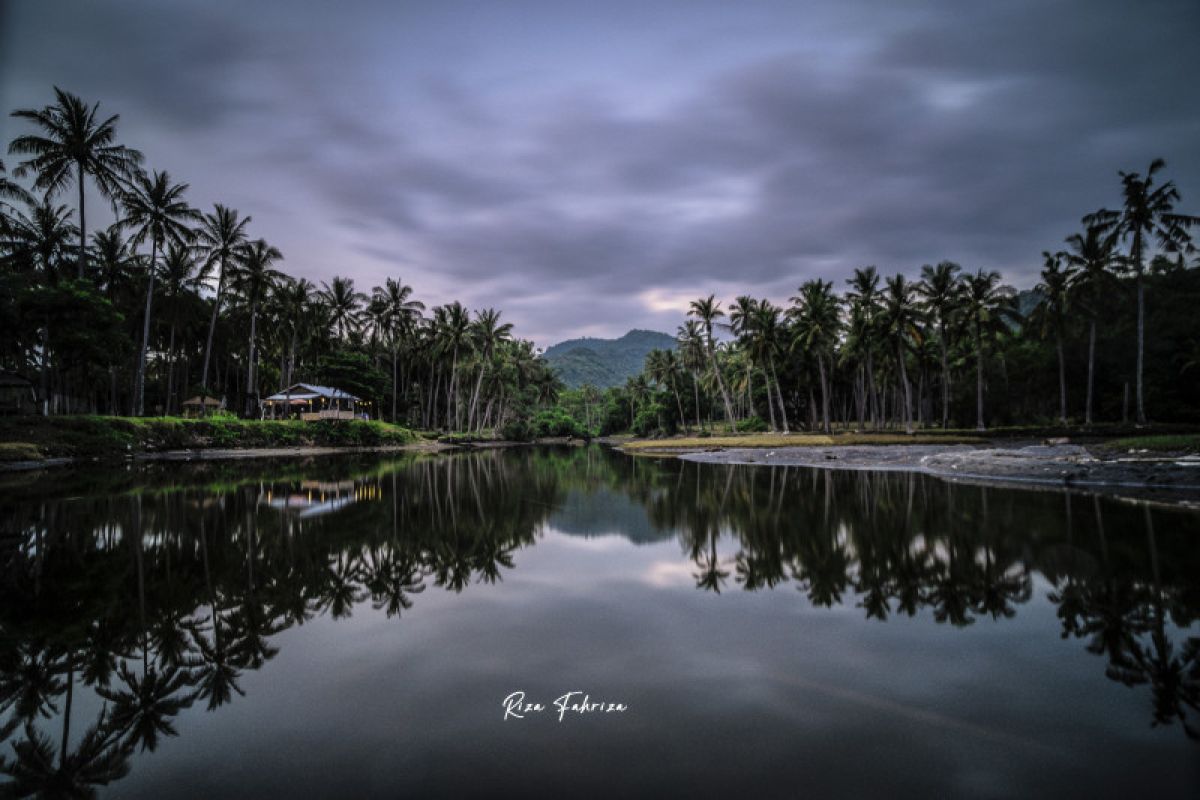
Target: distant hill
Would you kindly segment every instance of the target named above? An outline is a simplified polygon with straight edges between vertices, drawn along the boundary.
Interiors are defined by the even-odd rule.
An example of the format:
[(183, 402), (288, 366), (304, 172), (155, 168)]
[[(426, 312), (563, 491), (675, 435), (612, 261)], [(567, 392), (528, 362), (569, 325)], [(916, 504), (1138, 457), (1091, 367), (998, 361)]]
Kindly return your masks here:
[(569, 388), (578, 388), (586, 383), (602, 389), (623, 384), (626, 379), (641, 372), (647, 353), (654, 349), (673, 349), (677, 345), (674, 337), (663, 333), (645, 330), (632, 330), (617, 339), (584, 338), (569, 340), (553, 345), (543, 355)]

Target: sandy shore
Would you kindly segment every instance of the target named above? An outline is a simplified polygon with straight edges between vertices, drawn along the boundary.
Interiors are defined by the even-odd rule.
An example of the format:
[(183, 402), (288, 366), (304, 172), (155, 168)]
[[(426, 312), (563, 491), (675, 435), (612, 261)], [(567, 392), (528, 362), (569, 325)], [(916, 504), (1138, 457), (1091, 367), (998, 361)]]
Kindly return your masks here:
[(976, 483), (1064, 487), (1200, 505), (1200, 456), (1156, 456), (1145, 454), (1112, 455), (1095, 453), (1082, 446), (1069, 444), (998, 447), (963, 445), (816, 446), (744, 449), (735, 448), (678, 454), (678, 458), (707, 463), (772, 465), (854, 470), (918, 472), (949, 480)]
[[(422, 442), (413, 444), (369, 447), (343, 447), (321, 446), (271, 448), (217, 449), (198, 449), (132, 453), (126, 459), (133, 461), (170, 461), (183, 462), (194, 461), (300, 457), (362, 453), (434, 453), (462, 448), (457, 446), (435, 442)], [(113, 461), (109, 459), (48, 458), (43, 460), (0, 463), (0, 471), (21, 471), (63, 466), (93, 464)]]

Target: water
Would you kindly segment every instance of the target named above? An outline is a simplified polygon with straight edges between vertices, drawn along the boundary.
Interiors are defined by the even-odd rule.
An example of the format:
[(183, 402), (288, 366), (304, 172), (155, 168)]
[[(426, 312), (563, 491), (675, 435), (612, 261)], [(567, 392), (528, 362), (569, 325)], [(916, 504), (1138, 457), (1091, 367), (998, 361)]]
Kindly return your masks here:
[[(94, 788), (102, 796), (155, 798), (573, 796), (1198, 796), (1200, 673), (1200, 514), (1079, 495), (955, 485), (924, 476), (710, 465), (632, 458), (598, 448), (495, 451), (447, 456), (224, 462), (4, 476), (0, 485), (0, 757), (21, 788)], [(572, 690), (628, 710), (559, 713), (553, 702)], [(516, 691), (542, 709), (505, 717), (504, 700)]]

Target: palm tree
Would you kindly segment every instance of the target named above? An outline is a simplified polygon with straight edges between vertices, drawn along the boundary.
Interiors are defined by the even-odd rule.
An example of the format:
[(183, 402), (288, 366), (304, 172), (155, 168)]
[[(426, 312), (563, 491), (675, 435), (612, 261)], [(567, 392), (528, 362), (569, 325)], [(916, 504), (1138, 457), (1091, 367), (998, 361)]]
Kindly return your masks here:
[(243, 245), (248, 241), (245, 229), (251, 220), (250, 215), (239, 219), (237, 211), (215, 203), (213, 214), (205, 214), (196, 232), (197, 244), (205, 259), (204, 270), (209, 271), (215, 267), (217, 271), (217, 282), (206, 340), (201, 377), (201, 388), (207, 391), (213, 339), (227, 276), (227, 268), (237, 266), (242, 253)]
[(998, 272), (979, 269), (976, 274), (966, 278), (963, 300), (963, 315), (971, 326), (975, 345), (977, 384), (977, 430), (985, 431), (983, 404), (984, 334), (996, 331), (1001, 324), (1014, 313), (1011, 304), (1013, 293), (1011, 288), (1000, 284), (1001, 277)]
[(1115, 259), (1116, 231), (1106, 231), (1102, 225), (1087, 225), (1083, 234), (1073, 234), (1066, 239), (1069, 249), (1065, 254), (1068, 264), (1074, 269), (1069, 289), (1079, 297), (1082, 305), (1088, 310), (1089, 318), (1088, 370), (1085, 413), (1085, 424), (1090, 426), (1093, 421), (1095, 350), (1097, 323), (1102, 299), (1113, 286), (1114, 278), (1110, 268)]
[(64, 205), (56, 205), (44, 197), (41, 201), (31, 206), (28, 214), (18, 210), (9, 218), (5, 237), (5, 249), (9, 251), (8, 259), (17, 270), (26, 269), (41, 272), (44, 282), (49, 285), (58, 284), (60, 267), (66, 255), (68, 243), (76, 238), (79, 229), (70, 221), (71, 211)]
[(283, 259), (282, 253), (261, 238), (243, 245), (236, 268), (232, 275), (232, 284), (248, 307), (250, 320), (246, 392), (246, 414), (250, 415), (258, 404), (258, 390), (256, 378), (256, 322), (260, 304), (284, 278), (283, 274), (273, 268), (274, 263)]
[(280, 311), (288, 336), (286, 367), (282, 376), (282, 383), (285, 388), (292, 385), (296, 359), (297, 341), (304, 318), (310, 313), (315, 289), (314, 285), (306, 279), (288, 280), (276, 292), (280, 305)]
[(770, 386), (774, 384), (784, 434), (789, 433), (789, 423), (776, 369), (775, 356), (782, 351), (787, 332), (780, 319), (781, 310), (763, 298), (758, 304), (755, 313), (753, 350), (757, 357), (764, 360), (769, 371), (768, 388), (768, 399), (770, 403)]
[(482, 311), (478, 311), (470, 333), (480, 360), (480, 366), (467, 417), (467, 430), (473, 429), (476, 418), (477, 406), (484, 377), (493, 356), (500, 345), (511, 338), (512, 323), (499, 323), (501, 313), (489, 308)]
[(349, 332), (357, 327), (361, 322), (361, 308), (366, 299), (365, 295), (355, 291), (353, 279), (335, 275), (331, 283), (322, 283), (324, 288), (318, 293), (329, 314), (329, 322), (339, 340), (344, 340)]
[(851, 287), (846, 296), (850, 309), (851, 323), (854, 330), (856, 343), (865, 356), (866, 389), (865, 398), (873, 424), (878, 424), (879, 414), (874, 373), (874, 353), (877, 348), (876, 339), (880, 332), (878, 324), (881, 301), (879, 290), (879, 276), (874, 265), (855, 269), (853, 277), (845, 282)]
[(40, 129), (41, 133), (18, 136), (9, 145), (9, 154), (28, 156), (12, 173), (20, 178), (31, 172), (36, 173), (34, 186), (52, 197), (74, 182), (78, 191), (79, 235), (77, 277), (83, 280), (86, 264), (85, 176), (90, 176), (102, 196), (112, 200), (124, 192), (122, 182), (136, 175), (143, 157), (140, 152), (115, 143), (118, 114), (98, 122), (98, 103), (90, 107), (78, 97), (55, 86), (56, 104), (39, 109), (25, 109), (12, 112), (12, 116), (27, 120)]
[(886, 280), (886, 291), (883, 299), (884, 305), (881, 324), (894, 344), (904, 404), (904, 421), (906, 433), (913, 434), (911, 388), (907, 377), (906, 360), (906, 353), (920, 318), (920, 313), (914, 301), (914, 288), (901, 273)]
[(1068, 264), (1064, 269), (1064, 253), (1051, 253), (1043, 251), (1044, 268), (1041, 274), (1042, 281), (1034, 289), (1042, 295), (1042, 302), (1034, 309), (1032, 321), (1040, 328), (1044, 334), (1052, 331), (1055, 337), (1058, 360), (1060, 392), (1060, 423), (1067, 426), (1067, 402), (1063, 334), (1068, 306), (1069, 289), (1072, 278), (1072, 270)]
[(0, 159), (0, 212), (6, 207), (15, 208), (4, 201), (13, 200), (28, 205), (34, 205), (35, 201), (30, 193), (17, 183), (8, 178), (4, 163)]
[(729, 395), (720, 371), (717, 361), (713, 337), (713, 328), (716, 320), (724, 316), (724, 312), (720, 308), (720, 303), (716, 299), (711, 293), (708, 297), (692, 301), (687, 315), (696, 317), (702, 325), (704, 333), (704, 343), (709, 362), (722, 397), (727, 421), (731, 426), (736, 423)]
[(683, 366), (689, 371), (692, 377), (694, 396), (694, 405), (697, 429), (703, 430), (699, 389), (699, 373), (704, 367), (706, 360), (706, 352), (700, 327), (700, 323), (695, 320), (688, 320), (682, 325), (678, 327), (676, 336)]
[(121, 234), (120, 225), (113, 225), (107, 229), (94, 232), (92, 236), (92, 255), (96, 282), (110, 301), (114, 301), (119, 288), (127, 285), (131, 276), (137, 265), (137, 256), (131, 252), (127, 242)]
[(422, 302), (410, 299), (413, 291), (412, 287), (398, 279), (388, 278), (383, 287), (374, 287), (373, 300), (381, 305), (385, 314), (384, 318), (387, 338), (392, 358), (392, 403), (391, 416), (394, 423), (397, 418), (398, 377), (397, 372), (398, 352), (402, 341), (411, 335), (425, 307)]
[(1136, 407), (1138, 424), (1146, 424), (1143, 381), (1144, 331), (1144, 258), (1148, 239), (1154, 239), (1166, 252), (1192, 251), (1191, 239), (1187, 229), (1200, 221), (1200, 217), (1174, 213), (1175, 204), (1179, 202), (1181, 196), (1172, 180), (1155, 187), (1155, 174), (1165, 166), (1165, 161), (1160, 158), (1152, 161), (1144, 177), (1136, 172), (1120, 172), (1123, 190), (1123, 205), (1120, 211), (1110, 211), (1103, 209), (1084, 219), (1086, 225), (1096, 224), (1107, 230), (1115, 232), (1119, 238), (1129, 241), (1129, 266), (1135, 273), (1137, 305)]
[(959, 276), (962, 267), (950, 261), (942, 261), (935, 267), (928, 265), (922, 266), (922, 280), (917, 286), (917, 292), (924, 297), (924, 310), (937, 325), (939, 342), (942, 379), (942, 428), (948, 428), (950, 401), (950, 373), (948, 361), (948, 332), (949, 326), (960, 305), (962, 285)]
[(170, 331), (167, 352), (169, 366), (168, 366), (165, 408), (167, 413), (171, 413), (175, 386), (175, 352), (176, 333), (179, 322), (181, 299), (190, 292), (197, 291), (203, 279), (196, 271), (197, 265), (193, 248), (174, 243), (169, 246), (162, 265), (162, 282), (168, 304), (168, 314), (170, 318)]
[(832, 293), (832, 283), (816, 279), (805, 282), (799, 289), (799, 294), (789, 299), (793, 305), (789, 312), (794, 322), (793, 349), (800, 347), (816, 356), (822, 391), (822, 413), (825, 433), (831, 433), (829, 377), (826, 368), (826, 360), (831, 360), (840, 329), (839, 299)]
[(680, 362), (675, 350), (660, 349), (656, 348), (648, 352), (645, 362), (645, 373), (660, 386), (669, 387), (675, 397), (681, 425), (686, 430), (688, 426), (683, 413), (681, 398), (678, 391), (677, 379), (681, 370)]
[(187, 223), (199, 219), (200, 215), (182, 199), (189, 184), (172, 184), (168, 173), (155, 171), (151, 176), (137, 174), (128, 188), (120, 193), (120, 202), (126, 212), (118, 224), (131, 229), (130, 244), (134, 247), (141, 245), (148, 237), (151, 241), (151, 258), (149, 266), (142, 339), (140, 347), (134, 390), (134, 416), (144, 415), (144, 390), (146, 359), (150, 333), (153, 293), (159, 252), (166, 243), (181, 245), (191, 240), (193, 235)]
[(462, 350), (471, 344), (469, 335), (470, 321), (468, 311), (456, 301), (446, 306), (440, 307), (435, 314), (437, 348), (443, 354), (448, 352), (451, 356), (451, 374), (447, 385), (446, 404), (447, 421), (453, 420), (456, 431), (460, 426), (460, 402), (458, 398), (458, 358)]

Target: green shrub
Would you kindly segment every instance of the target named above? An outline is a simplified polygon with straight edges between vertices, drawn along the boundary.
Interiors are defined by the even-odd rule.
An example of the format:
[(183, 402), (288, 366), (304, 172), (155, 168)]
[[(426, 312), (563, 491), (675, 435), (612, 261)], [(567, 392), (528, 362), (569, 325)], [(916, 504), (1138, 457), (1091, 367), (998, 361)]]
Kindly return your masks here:
[(738, 422), (736, 426), (737, 432), (754, 433), (760, 433), (768, 431), (768, 424), (758, 416), (752, 416)]
[(534, 438), (533, 427), (527, 419), (515, 419), (507, 422), (501, 429), (501, 435), (503, 439), (510, 441), (524, 442), (529, 441)]

